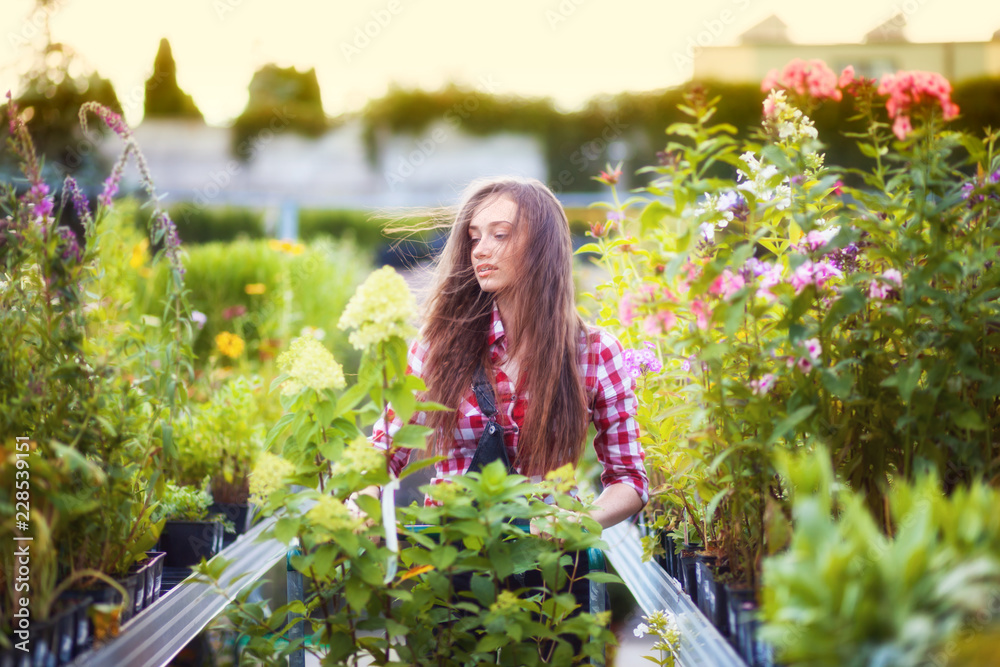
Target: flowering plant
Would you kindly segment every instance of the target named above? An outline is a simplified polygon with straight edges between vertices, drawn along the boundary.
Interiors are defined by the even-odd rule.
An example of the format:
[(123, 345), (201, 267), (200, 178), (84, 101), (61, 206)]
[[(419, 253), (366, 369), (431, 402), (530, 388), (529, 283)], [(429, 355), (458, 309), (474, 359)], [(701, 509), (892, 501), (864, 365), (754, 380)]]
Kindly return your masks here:
[[(354, 343), (365, 350), (355, 385), (348, 387), (340, 365), (315, 337), (297, 338), (278, 360), (282, 373), (271, 383), (287, 412), (269, 432), (266, 442), (281, 454), (264, 453), (250, 480), (251, 493), (261, 501), (263, 516), (278, 516), (270, 536), (297, 548), (289, 564), (311, 580), (307, 598), (269, 612), (243, 595), (234, 599), (227, 615), (240, 631), (251, 637), (247, 650), (255, 660), (274, 661), (300, 648), (329, 647), (322, 658), (327, 665), (369, 659), (373, 664), (460, 665), (496, 660), (499, 651), (502, 664), (573, 664), (597, 655), (613, 637), (607, 628), (610, 613), (576, 615), (573, 596), (555, 594), (569, 579), (577, 582), (618, 580), (605, 573), (586, 574), (566, 566), (568, 552), (600, 545), (600, 526), (592, 520), (566, 521), (567, 513), (586, 510), (584, 503), (566, 494), (573, 481), (568, 470), (558, 470), (538, 485), (506, 472), (499, 461), (476, 473), (424, 488), (435, 502), (421, 507), (392, 508), (359, 491), (375, 484), (393, 490), (384, 452), (370, 445), (359, 426), (375, 419), (389, 401), (405, 424), (415, 412), (440, 408), (417, 400), (423, 382), (406, 373), (406, 341), (415, 304), (404, 281), (388, 268), (373, 273), (349, 303), (341, 324), (356, 329)], [(424, 448), (427, 428), (409, 424), (393, 434), (393, 447)], [(505, 581), (532, 569), (540, 569), (542, 582), (504, 590)], [(511, 517), (538, 521), (553, 540), (533, 535), (509, 522)], [(217, 581), (226, 563), (213, 562), (200, 569), (206, 580)], [(292, 626), (308, 621), (313, 629), (310, 639), (293, 638)], [(397, 524), (427, 526), (427, 532), (401, 531), (406, 545), (397, 544)], [(404, 477), (437, 459), (430, 458), (403, 471)], [(570, 636), (583, 647), (579, 655), (571, 650)], [(465, 593), (456, 592), (461, 577), (469, 582)], [(303, 617), (286, 625), (288, 611)]]
[[(66, 177), (58, 197), (42, 178), (42, 166), (17, 105), (8, 97), (6, 110), (10, 150), (20, 161), (26, 185), (2, 184), (3, 217), (0, 221), (0, 326), (8, 337), (0, 350), (0, 364), (5, 370), (0, 381), (0, 433), (4, 433), (0, 448), (0, 535), (8, 543), (12, 535), (32, 538), (29, 613), (33, 619), (45, 620), (62, 591), (123, 573), (155, 543), (162, 523), (151, 516), (164, 481), (160, 472), (173, 451), (171, 417), (187, 393), (180, 391), (189, 369), (186, 305), (176, 243), (172, 245), (169, 220), (155, 210), (152, 223), (155, 242), (166, 240), (156, 258), (173, 263), (175, 284), (165, 305), (165, 327), (107, 320), (109, 315), (126, 311), (127, 288), (112, 282), (126, 271), (127, 255), (109, 252), (122, 228), (120, 214), (109, 216), (120, 173), (128, 157), (141, 155), (122, 119), (98, 104), (84, 104), (81, 114), (95, 113), (127, 141), (124, 153), (104, 186), (95, 211), (72, 177)], [(6, 598), (0, 606), (0, 629), (6, 630), (21, 601), (8, 577), (16, 570), (12, 551), (6, 549), (0, 557), (0, 588)], [(73, 217), (82, 225), (83, 236), (58, 222)], [(156, 195), (146, 169), (145, 180), (150, 195)], [(100, 511), (102, 521), (93, 521), (93, 512)], [(31, 509), (19, 512), (14, 501)]]
[[(598, 252), (612, 279), (597, 289), (599, 323), (616, 328), (627, 347), (643, 340), (660, 350), (664, 369), (640, 385), (640, 420), (659, 512), (655, 526), (668, 530), (687, 524), (709, 548), (719, 551), (739, 580), (756, 583), (763, 558), (784, 548), (789, 538), (791, 513), (783, 483), (774, 470), (775, 455), (825, 442), (844, 477), (880, 517), (889, 478), (911, 478), (921, 467), (935, 467), (949, 486), (997, 473), (995, 387), (984, 379), (993, 375), (996, 302), (987, 294), (996, 257), (996, 187), (991, 176), (1000, 166), (993, 134), (981, 139), (942, 130), (942, 122), (957, 112), (939, 78), (902, 73), (879, 84), (845, 71), (839, 78), (819, 63), (797, 63), (768, 80), (759, 143), (736, 144), (733, 127), (709, 124), (715, 102), (696, 90), (683, 107), (692, 121), (671, 126), (663, 164), (641, 170), (654, 178), (641, 194), (622, 201), (612, 184), (613, 201), (605, 206), (623, 216), (619, 232), (598, 236), (580, 252)], [(872, 170), (843, 172), (825, 164), (823, 147), (806, 110), (846, 94), (852, 98), (868, 132), (851, 135), (872, 162)], [(978, 172), (971, 180), (959, 172), (955, 148), (962, 146)], [(901, 138), (882, 115), (917, 119)], [(729, 165), (735, 179), (711, 178), (720, 164)]]

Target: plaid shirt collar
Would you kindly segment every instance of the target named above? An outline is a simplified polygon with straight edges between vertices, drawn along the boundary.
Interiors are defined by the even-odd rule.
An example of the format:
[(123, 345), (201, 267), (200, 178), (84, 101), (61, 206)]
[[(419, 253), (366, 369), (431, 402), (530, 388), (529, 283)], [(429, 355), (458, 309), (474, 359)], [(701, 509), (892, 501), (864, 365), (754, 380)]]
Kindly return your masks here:
[(492, 318), (488, 340), (492, 355), (494, 360), (505, 353), (507, 348), (507, 340), (498, 305), (494, 302), (492, 314)]

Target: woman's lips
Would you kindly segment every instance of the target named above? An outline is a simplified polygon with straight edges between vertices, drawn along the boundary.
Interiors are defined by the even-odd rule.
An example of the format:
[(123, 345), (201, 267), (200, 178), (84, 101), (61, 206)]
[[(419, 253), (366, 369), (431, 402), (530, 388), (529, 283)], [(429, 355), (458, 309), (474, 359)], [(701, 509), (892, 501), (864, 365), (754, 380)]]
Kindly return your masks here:
[(493, 265), (484, 264), (477, 267), (476, 271), (478, 275), (484, 277), (496, 270), (496, 267)]

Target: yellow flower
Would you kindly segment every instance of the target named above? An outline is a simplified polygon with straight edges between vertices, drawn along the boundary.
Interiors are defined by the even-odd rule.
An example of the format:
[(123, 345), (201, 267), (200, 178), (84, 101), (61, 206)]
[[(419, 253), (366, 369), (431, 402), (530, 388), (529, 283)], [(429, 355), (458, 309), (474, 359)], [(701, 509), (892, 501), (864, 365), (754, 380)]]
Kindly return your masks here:
[(568, 464), (546, 473), (545, 478), (546, 482), (551, 482), (556, 492), (563, 493), (567, 493), (576, 487), (576, 470), (574, 464)]
[(353, 515), (349, 509), (339, 499), (325, 495), (319, 498), (316, 504), (306, 515), (315, 525), (328, 531), (333, 532), (347, 530), (353, 531), (361, 526), (362, 519)]
[(222, 332), (216, 336), (215, 341), (217, 347), (222, 354), (231, 358), (236, 358), (240, 356), (244, 348), (244, 340), (237, 335), (229, 332)]
[(417, 315), (416, 302), (405, 280), (389, 265), (373, 272), (358, 289), (345, 308), (338, 325), (341, 330), (352, 328), (358, 329), (351, 333), (349, 339), (355, 348), (362, 350), (372, 347), (393, 337), (406, 338), (415, 334), (415, 330), (410, 323)]
[(332, 475), (336, 476), (352, 472), (362, 475), (379, 470), (385, 470), (386, 462), (383, 451), (373, 447), (365, 437), (359, 437), (347, 445), (340, 460), (335, 463), (332, 468)]
[(282, 240), (270, 239), (268, 243), (269, 248), (273, 250), (293, 255), (301, 255), (305, 248), (303, 244), (294, 242), (286, 239)]
[(133, 247), (131, 259), (129, 263), (132, 268), (138, 268), (146, 263), (147, 259), (147, 251), (149, 244), (149, 240), (144, 238)]
[(256, 504), (263, 505), (273, 492), (283, 487), (285, 478), (294, 474), (295, 468), (292, 463), (281, 457), (268, 452), (264, 452), (259, 455), (257, 462), (252, 471), (249, 480), (250, 500)]
[(516, 610), (520, 608), (520, 601), (516, 594), (506, 590), (499, 593), (495, 602), (490, 607), (490, 611), (496, 613), (502, 613)]
[(252, 284), (247, 284), (245, 287), (245, 293), (249, 295), (257, 295), (264, 294), (266, 290), (266, 285), (263, 283), (256, 283)]
[(292, 341), (289, 350), (279, 355), (277, 363), (281, 371), (292, 377), (283, 387), (282, 393), (286, 395), (294, 395), (306, 387), (319, 391), (329, 388), (342, 389), (347, 385), (341, 365), (336, 361), (331, 353), (317, 340), (311, 337), (299, 337)]

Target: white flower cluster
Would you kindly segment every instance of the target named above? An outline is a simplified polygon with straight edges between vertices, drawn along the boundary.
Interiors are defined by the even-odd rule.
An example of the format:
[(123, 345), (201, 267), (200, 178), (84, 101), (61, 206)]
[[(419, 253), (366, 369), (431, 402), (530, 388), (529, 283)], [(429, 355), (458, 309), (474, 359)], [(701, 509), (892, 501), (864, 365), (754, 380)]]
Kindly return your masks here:
[(394, 337), (406, 338), (416, 333), (411, 323), (417, 316), (416, 302), (404, 278), (398, 274), (389, 265), (373, 272), (358, 289), (345, 308), (338, 325), (341, 330), (355, 328), (348, 338), (354, 347), (362, 350), (373, 347)]
[(756, 157), (753, 152), (749, 151), (741, 155), (741, 159), (747, 166), (747, 173), (739, 172), (737, 189), (752, 194), (758, 202), (774, 202), (775, 207), (779, 210), (783, 210), (791, 206), (791, 190), (790, 183), (787, 177), (775, 186), (771, 184), (778, 171), (777, 166), (764, 163)]
[(661, 666), (674, 667), (680, 650), (680, 631), (676, 618), (670, 611), (654, 611), (650, 616), (643, 616), (644, 623), (640, 623), (633, 632), (636, 637), (641, 638), (648, 634), (656, 636), (660, 639), (653, 645), (652, 649), (661, 651), (663, 657), (658, 661)]

